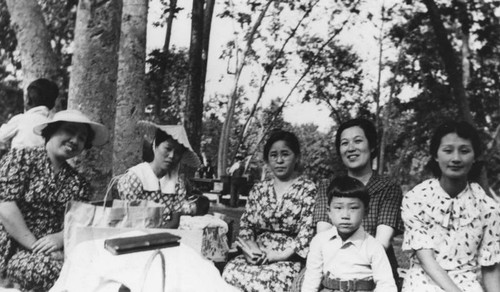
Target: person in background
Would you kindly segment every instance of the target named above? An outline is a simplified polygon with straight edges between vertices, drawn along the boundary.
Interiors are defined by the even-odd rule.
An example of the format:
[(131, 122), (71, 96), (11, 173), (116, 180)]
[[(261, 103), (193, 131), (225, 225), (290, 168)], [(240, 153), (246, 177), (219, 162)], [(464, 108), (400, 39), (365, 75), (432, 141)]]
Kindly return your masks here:
[(81, 112), (74, 110), (66, 110), (55, 113), (53, 121), (43, 123), (34, 127), (34, 132), (45, 139), (45, 146), (30, 148), (13, 148), (6, 154), (0, 167), (0, 273), (12, 281), (21, 285), (22, 291), (48, 291), (58, 277), (63, 263), (63, 225), (66, 203), (71, 200), (88, 201), (91, 196), (88, 182), (74, 169), (66, 161), (77, 156), (85, 149), (104, 144), (108, 136), (106, 128), (101, 124), (93, 122)]
[(235, 157), (235, 161), (231, 167), (227, 170), (228, 175), (229, 175), (232, 177), (241, 177), (243, 176), (245, 164), (244, 163), (244, 155), (240, 153), (238, 153)]
[(329, 215), (334, 226), (327, 231), (317, 234), (312, 240), (307, 260), (302, 292), (337, 291), (349, 288), (354, 291), (396, 292), (397, 288), (394, 279), (391, 274), (386, 272), (391, 269), (390, 264), (382, 244), (366, 232), (361, 225), (363, 218), (367, 215), (370, 197), (364, 185), (356, 179), (348, 176), (334, 178), (328, 192)]
[(147, 149), (152, 149), (153, 153), (144, 155), (148, 160), (130, 168), (119, 178), (117, 186), (118, 192), (122, 199), (134, 201), (139, 200), (148, 200), (163, 204), (166, 208), (163, 220), (163, 228), (178, 228), (181, 215), (202, 215), (208, 213), (209, 205), (209, 199), (195, 192), (185, 175), (179, 171), (182, 164), (197, 169), (201, 162), (189, 143), (184, 127), (179, 125), (158, 125), (147, 121), (147, 126), (155, 128), (155, 137), (152, 145)]
[(436, 291), (457, 292), (498, 292), (500, 288), (500, 213), (498, 203), (488, 196), (477, 182), (481, 169), (481, 164), (478, 160), (482, 152), (480, 138), (475, 128), (466, 122), (451, 121), (437, 127), (430, 141), (430, 150), (431, 158), (428, 165), (435, 177), (420, 183), (404, 196), (402, 207), (402, 216), (405, 226), (404, 240), (402, 247), (403, 251), (408, 252), (410, 257), (410, 265), (402, 287), (404, 292), (432, 292)]
[(291, 284), (301, 269), (308, 251), (309, 242), (314, 234), (314, 227), (312, 223), (312, 215), (316, 193), (316, 188), (314, 184), (299, 174), (297, 170), (300, 159), (300, 145), (298, 139), (293, 133), (281, 130), (277, 130), (271, 133), (264, 147), (263, 157), (273, 174), (273, 178), (256, 184), (250, 192), (244, 213), (241, 218), (240, 223), (238, 244), (243, 253), (228, 262), (223, 271), (223, 278), (230, 284), (244, 291), (274, 292), (289, 291)]
[[(363, 226), (366, 232), (377, 239), (385, 247), (392, 269), (393, 275), (398, 285), (399, 276), (397, 270), (398, 265), (392, 244), (392, 240), (395, 235), (403, 232), (403, 223), (401, 217), (401, 210), (402, 192), (399, 185), (387, 177), (378, 175), (372, 168), (372, 161), (377, 155), (377, 134), (375, 126), (368, 120), (360, 118), (347, 121), (341, 124), (336, 134), (335, 144), (337, 152), (347, 170), (347, 176), (355, 178), (362, 182), (366, 187), (370, 196), (370, 201), (368, 215), (363, 218)], [(328, 183), (319, 184), (317, 199), (313, 219), (318, 233), (329, 229), (333, 226), (328, 215), (327, 190)]]
[(41, 78), (30, 83), (27, 89), (27, 106), (28, 110), (24, 113), (13, 116), (8, 122), (0, 127), (0, 144), (11, 144), (11, 148), (22, 148), (43, 146), (45, 142), (43, 138), (39, 135), (34, 134), (33, 129), (34, 126), (49, 121), (51, 116), (50, 111), (55, 105), (55, 102), (59, 92), (58, 86), (53, 82), (47, 79)]

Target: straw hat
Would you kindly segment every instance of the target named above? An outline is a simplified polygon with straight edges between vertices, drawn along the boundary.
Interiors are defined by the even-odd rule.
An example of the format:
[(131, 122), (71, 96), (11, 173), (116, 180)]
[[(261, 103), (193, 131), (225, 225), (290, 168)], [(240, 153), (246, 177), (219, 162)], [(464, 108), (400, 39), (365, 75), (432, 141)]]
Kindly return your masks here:
[(159, 125), (152, 122), (146, 121), (139, 121), (138, 124), (147, 128), (145, 129), (158, 129), (164, 132), (171, 137), (181, 145), (185, 147), (187, 151), (185, 151), (182, 158), (180, 163), (192, 167), (196, 168), (200, 166), (201, 162), (198, 156), (194, 151), (191, 146), (188, 139), (186, 131), (182, 125)]
[(108, 131), (104, 125), (96, 122), (91, 121), (86, 115), (77, 110), (64, 110), (56, 113), (53, 118), (50, 122), (45, 122), (35, 126), (33, 130), (35, 134), (41, 135), (42, 130), (50, 124), (61, 121), (67, 122), (78, 123), (86, 124), (90, 126), (94, 133), (94, 138), (91, 143), (94, 146), (98, 146), (102, 145), (106, 143), (108, 139)]

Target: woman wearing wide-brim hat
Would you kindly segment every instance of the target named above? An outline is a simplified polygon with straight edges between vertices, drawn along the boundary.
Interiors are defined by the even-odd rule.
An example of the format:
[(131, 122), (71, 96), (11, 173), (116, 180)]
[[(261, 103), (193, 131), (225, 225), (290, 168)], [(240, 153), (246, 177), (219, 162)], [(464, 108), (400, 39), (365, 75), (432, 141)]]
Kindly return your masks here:
[(128, 169), (125, 174), (120, 177), (117, 187), (121, 198), (129, 201), (142, 200), (148, 200), (160, 203), (166, 207), (162, 227), (169, 228), (178, 228), (181, 214), (196, 215), (207, 213), (209, 203), (207, 198), (195, 193), (185, 176), (179, 172), (181, 164), (195, 169), (199, 167), (201, 163), (197, 155), (193, 150), (188, 140), (184, 127), (180, 125), (158, 125), (154, 123), (141, 121), (139, 125), (155, 131), (154, 141), (150, 147), (153, 153), (152, 158)]
[(37, 148), (13, 149), (2, 159), (0, 170), (0, 272), (14, 282), (20, 284), (23, 290), (47, 291), (58, 277), (63, 263), (63, 224), (65, 205), (70, 200), (86, 201), (90, 198), (89, 183), (68, 164), (67, 160), (80, 154), (83, 150), (106, 143), (109, 134), (104, 125), (94, 122), (77, 110), (65, 110), (55, 114), (52, 121), (42, 123), (34, 127), (34, 132), (44, 137), (45, 145)]

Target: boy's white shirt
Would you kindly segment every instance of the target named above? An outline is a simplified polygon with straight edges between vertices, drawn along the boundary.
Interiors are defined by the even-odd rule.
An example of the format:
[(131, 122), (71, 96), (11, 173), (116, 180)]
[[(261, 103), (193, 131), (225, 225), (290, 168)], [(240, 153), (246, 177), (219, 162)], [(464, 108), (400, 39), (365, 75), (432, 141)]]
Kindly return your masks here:
[(306, 267), (303, 285), (301, 291), (303, 292), (318, 291), (322, 280), (323, 276), (330, 272), (331, 276), (337, 279), (346, 280), (369, 278), (373, 278), (376, 286), (374, 292), (396, 292), (397, 288), (391, 271), (391, 267), (385, 251), (382, 245), (373, 237), (367, 233), (361, 227), (350, 237), (344, 243), (338, 234), (336, 228), (332, 227), (331, 229), (316, 235), (311, 242)]
[(23, 114), (19, 114), (13, 117), (6, 123), (0, 127), (0, 143), (4, 144), (11, 140), (11, 148), (25, 148), (41, 146), (45, 144), (43, 137), (34, 133), (33, 130), (34, 126), (47, 122), (51, 120), (51, 111), (45, 106), (38, 106), (32, 108), (24, 113)]

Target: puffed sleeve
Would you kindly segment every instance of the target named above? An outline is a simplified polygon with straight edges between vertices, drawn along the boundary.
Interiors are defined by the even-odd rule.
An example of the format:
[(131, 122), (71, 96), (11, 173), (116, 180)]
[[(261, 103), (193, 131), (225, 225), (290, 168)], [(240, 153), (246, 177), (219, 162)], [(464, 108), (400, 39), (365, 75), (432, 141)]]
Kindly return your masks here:
[(244, 213), (242, 215), (240, 222), (239, 237), (246, 240), (255, 240), (258, 219), (259, 203), (259, 198), (261, 198), (263, 193), (263, 183), (258, 183), (253, 186), (249, 193)]
[(126, 173), (121, 176), (118, 180), (117, 184), (117, 188), (120, 198), (127, 200), (133, 201), (134, 200), (138, 200), (142, 197), (143, 189), (142, 183), (137, 175), (131, 171), (127, 171)]
[(299, 230), (295, 240), (296, 240), (296, 253), (303, 258), (306, 258), (309, 250), (309, 244), (314, 235), (315, 229), (313, 225), (313, 214), (317, 190), (314, 184), (311, 182), (304, 184), (304, 191), (302, 203), (302, 208), (300, 218), (298, 223), (299, 225)]
[(478, 261), (479, 265), (484, 266), (490, 266), (500, 262), (500, 209), (497, 203), (492, 199), (486, 196), (484, 204), (485, 206), (482, 213), (483, 221), (483, 238), (479, 247)]
[(19, 199), (24, 195), (27, 178), (27, 174), (30, 166), (26, 164), (27, 154), (25, 149), (11, 149), (2, 159), (0, 165), (0, 201), (15, 201)]
[(316, 200), (313, 216), (313, 222), (314, 226), (319, 222), (326, 222), (331, 224), (331, 220), (328, 214), (328, 205), (327, 192), (330, 181), (328, 180), (321, 180), (319, 184), (318, 184)]
[(377, 225), (386, 225), (391, 227), (395, 229), (396, 234), (400, 234), (404, 231), (404, 226), (401, 217), (401, 206), (403, 197), (401, 189), (399, 185), (391, 181), (381, 190), (383, 199), (381, 201), (379, 213), (377, 220)]
[(431, 224), (426, 223), (425, 217), (426, 212), (425, 211), (426, 208), (430, 209), (431, 207), (423, 199), (419, 186), (417, 186), (403, 197), (401, 212), (405, 230), (404, 233), (404, 238), (402, 248), (405, 251), (410, 251), (422, 249), (433, 249), (434, 247), (432, 236), (429, 227)]

